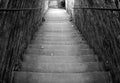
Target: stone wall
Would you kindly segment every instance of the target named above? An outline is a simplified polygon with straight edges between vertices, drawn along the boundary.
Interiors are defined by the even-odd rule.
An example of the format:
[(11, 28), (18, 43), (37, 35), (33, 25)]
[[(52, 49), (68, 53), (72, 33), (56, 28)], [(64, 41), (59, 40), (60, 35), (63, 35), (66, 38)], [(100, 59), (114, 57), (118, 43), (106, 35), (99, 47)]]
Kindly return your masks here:
[[(107, 10), (99, 10), (87, 9), (83, 9), (75, 8), (74, 12), (75, 14), (75, 23), (81, 33), (90, 46), (94, 51), (97, 56), (98, 54), (99, 61), (103, 62), (104, 64), (105, 71), (110, 71), (111, 75), (113, 79), (113, 83), (120, 83), (120, 49), (120, 27), (119, 16), (119, 12)], [(79, 6), (77, 7), (87, 7), (110, 8), (116, 8), (116, 6), (114, 2), (114, 0), (79, 0)]]
[(71, 15), (71, 17), (75, 18), (73, 17), (74, 15), (74, 9), (73, 11), (74, 5), (74, 0), (66, 0), (66, 9), (69, 15)]
[(0, 11), (0, 45), (0, 83), (10, 83), (13, 71), (19, 71), (21, 66), (21, 61), (23, 60), (22, 55), (24, 54), (25, 50), (33, 37), (34, 33), (39, 29), (37, 28), (41, 25), (42, 21), (42, 18), (44, 9), (43, 8), (44, 0), (0, 0), (0, 8), (34, 8), (38, 7), (42, 9), (35, 10), (17, 11)]
[(49, 8), (49, 4), (50, 0), (45, 0), (44, 5), (44, 11), (45, 15), (47, 11)]

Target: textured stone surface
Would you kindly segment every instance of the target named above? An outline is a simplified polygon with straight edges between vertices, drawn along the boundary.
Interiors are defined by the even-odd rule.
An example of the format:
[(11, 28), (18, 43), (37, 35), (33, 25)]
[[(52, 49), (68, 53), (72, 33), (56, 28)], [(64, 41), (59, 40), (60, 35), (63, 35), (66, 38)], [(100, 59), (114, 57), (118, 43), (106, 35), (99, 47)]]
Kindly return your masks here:
[(110, 83), (111, 81), (109, 75), (109, 73), (103, 71), (103, 64), (97, 60), (96, 56), (86, 43), (86, 44), (80, 41), (84, 41), (81, 36), (80, 34), (75, 28), (71, 22), (69, 22), (69, 16), (64, 9), (49, 9), (48, 12), (45, 17), (47, 18), (46, 22), (44, 22), (43, 26), (40, 27), (38, 33), (36, 33), (35, 39), (31, 44), (27, 50), (26, 54), (24, 55), (24, 59), (22, 63), (22, 68), (20, 71), (14, 72), (14, 82), (17, 83)]
[[(120, 26), (119, 17), (119, 13), (115, 11), (103, 10), (105, 11), (99, 10), (83, 9), (79, 9), (79, 8), (74, 10), (75, 16), (75, 23), (79, 30), (81, 32), (85, 39), (93, 49), (98, 56), (100, 61), (104, 62), (104, 64), (106, 71), (110, 71), (114, 81), (113, 83), (120, 83), (120, 78), (119, 80), (120, 74), (120, 54), (120, 41), (118, 37), (119, 37), (120, 33)], [(116, 8), (116, 5), (114, 1), (118, 1), (116, 0), (79, 0), (79, 5), (78, 7), (87, 7), (110, 8)]]
[(16, 77), (15, 79), (15, 83), (111, 83), (109, 79), (109, 73), (100, 72), (84, 73), (40, 73), (36, 72), (38, 73), (32, 72), (15, 72)]
[(34, 8), (38, 7), (42, 9), (38, 10), (34, 10), (20, 11), (0, 11), (0, 45), (0, 83), (10, 83), (11, 78), (12, 76), (11, 72), (15, 70), (19, 70), (21, 65), (20, 63), (22, 60), (22, 56), (26, 48), (30, 42), (34, 34), (37, 30), (38, 26), (41, 25), (42, 21), (43, 4), (43, 0), (0, 0), (0, 8), (10, 8), (8, 9), (15, 8)]

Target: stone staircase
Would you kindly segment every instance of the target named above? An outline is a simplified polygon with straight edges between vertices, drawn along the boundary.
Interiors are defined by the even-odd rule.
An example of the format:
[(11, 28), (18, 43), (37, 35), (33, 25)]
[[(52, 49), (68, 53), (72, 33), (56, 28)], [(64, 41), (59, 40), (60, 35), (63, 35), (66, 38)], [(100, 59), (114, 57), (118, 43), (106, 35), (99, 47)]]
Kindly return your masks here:
[(98, 62), (97, 57), (89, 47), (85, 41), (83, 39), (79, 32), (75, 29), (74, 25), (70, 22), (69, 21), (69, 16), (64, 9), (50, 9), (46, 15), (46, 22), (41, 26), (39, 30), (36, 34), (35, 40), (29, 46), (25, 55), (24, 56), (24, 60), (22, 63), (22, 67), (21, 71), (17, 71), (13, 72), (14, 74), (14, 78), (13, 83), (112, 83), (109, 72), (105, 72), (102, 66), (102, 62)]

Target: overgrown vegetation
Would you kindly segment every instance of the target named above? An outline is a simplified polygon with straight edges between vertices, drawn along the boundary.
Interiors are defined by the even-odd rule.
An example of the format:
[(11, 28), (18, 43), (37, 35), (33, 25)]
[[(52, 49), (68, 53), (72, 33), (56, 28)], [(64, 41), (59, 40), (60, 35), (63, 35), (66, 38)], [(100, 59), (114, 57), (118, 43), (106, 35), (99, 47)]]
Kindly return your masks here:
[(24, 54), (25, 50), (30, 42), (34, 34), (37, 30), (39, 26), (42, 22), (42, 18), (43, 6), (44, 3), (42, 2), (45, 0), (1, 0), (0, 5), (1, 3), (0, 8), (5, 8), (9, 9), (14, 8), (18, 9), (23, 8), (40, 8), (42, 9), (35, 10), (17, 11), (0, 11), (0, 83), (12, 83), (12, 72), (15, 71), (19, 71), (21, 66), (22, 56)]
[[(83, 9), (76, 9), (74, 10), (75, 14), (75, 23), (77, 26), (79, 30), (82, 34), (88, 43), (98, 56), (99, 57), (99, 61), (103, 62), (104, 64), (105, 71), (110, 71), (111, 75), (113, 79), (113, 83), (120, 83), (120, 28), (119, 13), (115, 11), (109, 10), (101, 10)], [(109, 0), (93, 0), (91, 3), (90, 0), (80, 0), (80, 6), (83, 7), (96, 7), (101, 8), (99, 7), (106, 8), (117, 8), (117, 7), (113, 1)]]

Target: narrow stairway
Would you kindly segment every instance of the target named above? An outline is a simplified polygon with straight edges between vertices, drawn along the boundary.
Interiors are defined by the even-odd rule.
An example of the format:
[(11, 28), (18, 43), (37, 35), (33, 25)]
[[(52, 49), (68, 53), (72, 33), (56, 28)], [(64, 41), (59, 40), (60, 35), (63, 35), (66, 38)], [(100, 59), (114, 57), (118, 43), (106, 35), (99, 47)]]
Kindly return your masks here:
[(39, 30), (36, 34), (35, 40), (32, 43), (27, 50), (26, 54), (24, 56), (24, 62), (22, 62), (22, 70), (20, 71), (15, 71), (14, 74), (14, 83), (110, 83), (110, 81), (109, 72), (104, 72), (102, 65), (102, 63), (98, 62), (97, 58), (89, 47), (75, 27), (69, 20), (70, 16), (68, 15), (64, 9), (49, 9), (45, 17), (46, 21), (44, 23), (39, 29)]

